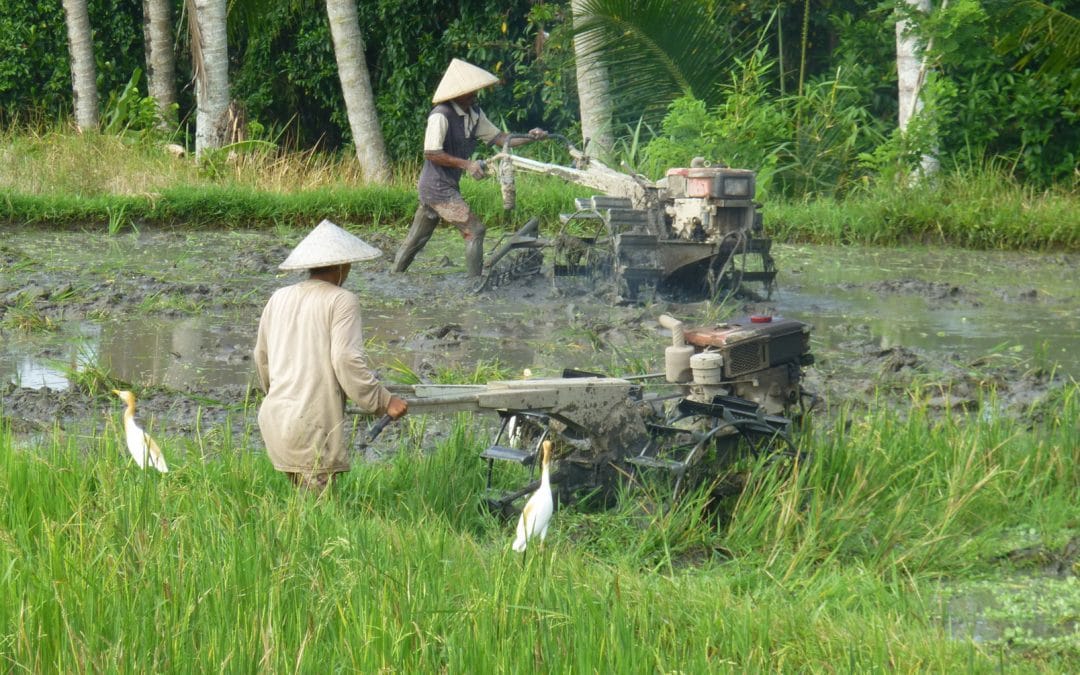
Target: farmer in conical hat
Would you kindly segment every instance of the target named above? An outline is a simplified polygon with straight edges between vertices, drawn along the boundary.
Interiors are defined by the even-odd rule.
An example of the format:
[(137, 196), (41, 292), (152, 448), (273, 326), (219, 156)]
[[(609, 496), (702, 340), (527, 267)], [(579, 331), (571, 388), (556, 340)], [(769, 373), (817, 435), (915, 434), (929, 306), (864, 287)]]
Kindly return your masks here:
[(360, 302), (356, 295), (342, 288), (353, 263), (376, 259), (381, 251), (325, 219), (302, 240), (279, 267), (284, 270), (308, 270), (308, 279), (275, 291), (262, 312), (253, 356), (261, 387), (267, 393), (259, 410), (258, 423), (270, 458), (275, 468), (288, 474), (297, 486), (321, 492), (330, 484), (332, 476), (351, 468), (346, 446), (344, 410), (346, 396), (364, 411), (399, 418), (407, 412), (407, 402), (391, 394), (377, 379), (367, 364), (362, 334)]
[[(497, 76), (455, 57), (437, 87), (433, 100), (434, 107), (429, 114), (424, 142), (424, 163), (418, 183), (419, 205), (406, 238), (397, 251), (394, 272), (404, 272), (429, 240), (440, 220), (455, 225), (466, 241), (466, 267), (469, 277), (482, 274), (484, 225), (462, 198), (459, 187), (462, 172), (467, 173), (476, 180), (485, 176), (483, 164), (470, 159), (478, 141), (501, 147), (508, 136), (492, 123), (476, 103), (477, 92), (498, 82)], [(510, 145), (516, 146), (547, 137), (545, 130), (535, 128), (528, 133), (531, 138), (514, 139)]]

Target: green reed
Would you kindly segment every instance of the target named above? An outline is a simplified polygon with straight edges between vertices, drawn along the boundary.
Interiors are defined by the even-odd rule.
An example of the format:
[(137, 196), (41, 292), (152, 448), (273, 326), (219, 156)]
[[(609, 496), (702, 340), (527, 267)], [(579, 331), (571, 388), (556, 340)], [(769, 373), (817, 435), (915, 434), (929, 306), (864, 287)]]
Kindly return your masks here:
[(253, 426), (233, 424), (187, 437), (160, 435), (172, 470), (167, 476), (135, 469), (112, 425), (102, 431), (59, 431), (39, 439), (0, 432), (0, 655), (8, 670), (144, 672), (324, 672), (328, 670), (430, 672), (671, 672), (931, 670), (943, 672), (992, 669), (1004, 658), (1010, 669), (1058, 671), (1080, 648), (1068, 639), (1051, 651), (1016, 651), (950, 638), (936, 616), (932, 590), (940, 578), (993, 569), (1004, 531), (1023, 523), (1051, 539), (1080, 526), (1075, 500), (1080, 395), (1074, 385), (1060, 399), (1056, 418), (1032, 431), (1009, 419), (929, 418), (919, 402), (905, 417), (886, 409), (844, 417), (801, 441), (813, 460), (784, 470), (750, 459), (746, 487), (719, 520), (702, 490), (671, 506), (659, 482), (626, 489), (616, 509), (559, 511), (546, 544), (520, 557), (509, 550), (513, 527), (479, 508), (486, 473), (477, 455), (486, 434), (467, 414), (454, 418), (450, 433), (434, 442), (406, 433), (397, 452), (382, 462), (361, 462), (323, 499), (297, 493), (259, 451)]
[[(354, 155), (289, 151), (264, 144), (225, 153), (200, 166), (190, 157), (175, 158), (157, 144), (133, 143), (109, 134), (75, 135), (59, 131), (20, 132), (0, 130), (0, 154), (5, 160), (0, 170), (0, 221), (89, 226), (109, 233), (147, 223), (197, 227), (243, 227), (308, 226), (324, 217), (371, 230), (404, 229), (416, 205), (416, 163), (396, 165), (390, 185), (367, 185)], [(918, 185), (871, 184), (837, 198), (766, 202), (764, 212), (766, 231), (778, 240), (889, 245), (927, 241), (973, 248), (1048, 248), (1076, 250), (1080, 245), (1080, 221), (1075, 184), (1040, 192), (1015, 181), (1000, 166), (991, 165), (962, 168)], [(462, 189), (473, 208), (495, 232), (515, 230), (533, 216), (539, 216), (543, 233), (554, 236), (564, 230), (558, 215), (574, 212), (574, 198), (596, 192), (554, 178), (518, 173), (516, 209), (505, 211), (497, 179), (463, 180)], [(597, 233), (588, 223), (574, 222), (568, 227), (571, 234), (591, 236)]]

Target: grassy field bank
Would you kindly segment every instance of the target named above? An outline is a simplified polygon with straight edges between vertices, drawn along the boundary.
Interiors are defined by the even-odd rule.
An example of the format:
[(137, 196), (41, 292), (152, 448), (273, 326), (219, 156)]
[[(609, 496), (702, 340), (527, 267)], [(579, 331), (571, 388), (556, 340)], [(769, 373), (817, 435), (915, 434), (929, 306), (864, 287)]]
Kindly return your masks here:
[[(416, 166), (398, 166), (391, 186), (363, 185), (355, 158), (302, 152), (285, 154), (269, 144), (256, 144), (212, 155), (198, 167), (191, 158), (175, 158), (159, 146), (129, 142), (118, 136), (49, 132), (31, 133), (0, 133), (0, 222), (92, 227), (116, 231), (148, 223), (203, 227), (258, 227), (313, 224), (325, 217), (361, 230), (388, 227), (404, 232), (416, 204)], [(1040, 193), (1024, 187), (994, 168), (946, 176), (920, 187), (868, 186), (843, 198), (769, 202), (765, 206), (766, 229), (779, 240), (886, 245), (915, 242), (933, 242), (976, 248), (1008, 248), (1080, 250), (1080, 195), (1074, 186)], [(558, 214), (571, 210), (573, 197), (591, 194), (591, 190), (543, 177), (519, 176), (517, 210), (505, 215), (496, 179), (462, 181), (466, 197), (491, 227), (519, 225), (532, 215), (541, 215), (546, 232), (558, 230)]]
[(819, 430), (803, 442), (815, 459), (794, 475), (778, 476), (759, 467), (727, 521), (715, 527), (694, 498), (674, 510), (642, 511), (640, 495), (628, 495), (620, 509), (597, 513), (559, 512), (546, 546), (522, 558), (510, 552), (511, 526), (480, 513), (483, 469), (475, 454), (481, 442), (462, 416), (444, 445), (422, 451), (413, 443), (386, 463), (358, 465), (327, 500), (296, 494), (253, 447), (254, 428), (209, 429), (195, 438), (164, 438), (172, 472), (163, 476), (135, 470), (114, 429), (87, 435), (60, 432), (30, 443), (0, 433), (0, 658), (8, 671), (213, 672), (741, 672), (766, 670), (844, 672), (1067, 672), (1080, 660), (1080, 634), (1074, 631), (1080, 599), (1075, 573), (1054, 587), (1065, 607), (1049, 620), (1061, 629), (1053, 637), (1019, 631), (1007, 639), (975, 642), (954, 634), (943, 588), (985, 574), (1042, 577), (1039, 566), (1013, 570), (1004, 554), (1022, 544), (1057, 550), (1080, 529), (1076, 494), (1080, 453), (1080, 386), (1062, 390), (1046, 422), (1031, 429), (1005, 419), (930, 419), (918, 396), (904, 417), (884, 408)]

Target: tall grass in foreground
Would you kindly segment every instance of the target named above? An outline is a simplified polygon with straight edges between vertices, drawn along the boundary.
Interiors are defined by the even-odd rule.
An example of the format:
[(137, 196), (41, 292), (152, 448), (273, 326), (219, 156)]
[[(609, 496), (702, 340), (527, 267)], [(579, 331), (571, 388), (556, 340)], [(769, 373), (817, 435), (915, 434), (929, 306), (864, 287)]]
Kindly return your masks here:
[(559, 512), (547, 546), (522, 557), (510, 553), (511, 526), (484, 515), (477, 506), (485, 475), (475, 452), (481, 443), (464, 415), (437, 448), (405, 448), (388, 462), (357, 465), (327, 500), (297, 494), (251, 446), (251, 429), (166, 440), (172, 473), (137, 472), (113, 435), (57, 435), (33, 447), (18, 447), (9, 432), (0, 433), (0, 658), (8, 671), (306, 672), (399, 670), (405, 672), (701, 672), (761, 670), (934, 671), (1065, 669), (1080, 653), (1077, 639), (1044, 652), (953, 640), (936, 614), (935, 589), (938, 578), (984, 567), (1010, 526), (1036, 527), (1049, 542), (1080, 526), (1075, 499), (1080, 442), (1080, 390), (1074, 385), (1060, 397), (1056, 419), (1031, 432), (1009, 422), (954, 418), (934, 423), (918, 405), (907, 419), (883, 409), (805, 441), (815, 459), (792, 477), (778, 477), (758, 469), (725, 525), (715, 530), (701, 514), (705, 501), (699, 494), (674, 510), (642, 510), (629, 493), (619, 509), (600, 513)]

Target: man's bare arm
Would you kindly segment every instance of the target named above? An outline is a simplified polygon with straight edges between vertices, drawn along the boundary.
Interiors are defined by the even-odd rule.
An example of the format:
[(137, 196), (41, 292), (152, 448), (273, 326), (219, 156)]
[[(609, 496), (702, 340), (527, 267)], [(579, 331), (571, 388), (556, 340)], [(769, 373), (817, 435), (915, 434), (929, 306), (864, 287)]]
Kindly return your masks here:
[[(538, 128), (534, 128), (528, 132), (528, 138), (521, 136), (516, 137), (510, 140), (509, 147), (516, 147), (546, 138), (548, 134), (545, 130)], [(492, 139), (491, 144), (501, 148), (506, 142), (508, 134), (505, 132), (501, 132)]]
[(424, 151), (424, 158), (436, 165), (464, 170), (474, 179), (480, 179), (484, 177), (485, 173), (483, 165), (476, 161), (456, 157), (439, 149), (438, 151)]

